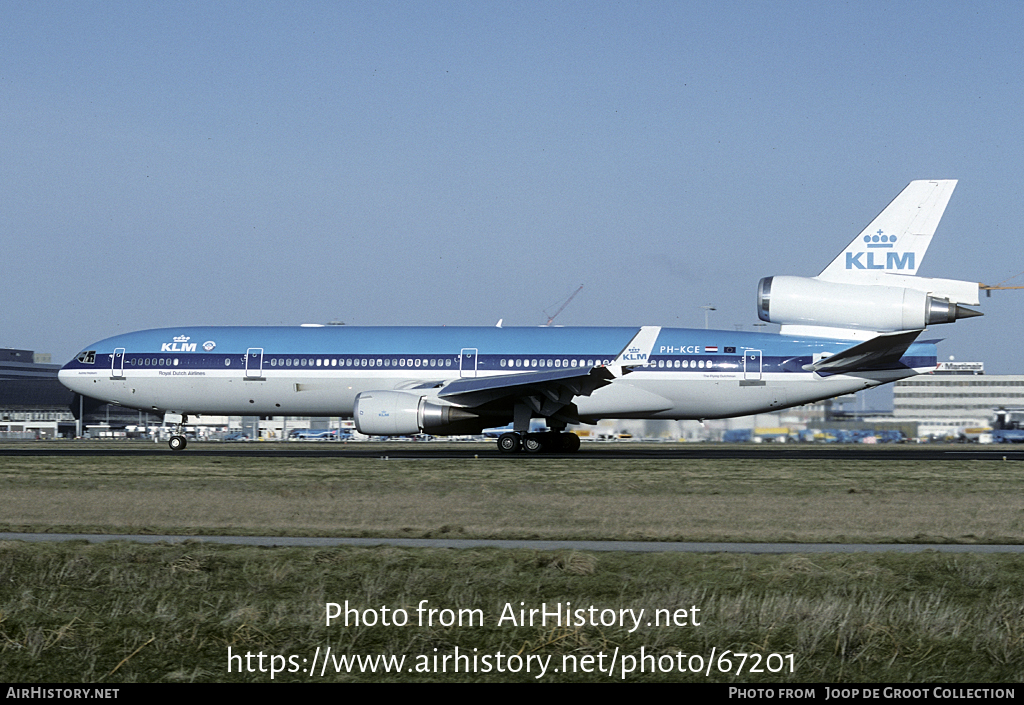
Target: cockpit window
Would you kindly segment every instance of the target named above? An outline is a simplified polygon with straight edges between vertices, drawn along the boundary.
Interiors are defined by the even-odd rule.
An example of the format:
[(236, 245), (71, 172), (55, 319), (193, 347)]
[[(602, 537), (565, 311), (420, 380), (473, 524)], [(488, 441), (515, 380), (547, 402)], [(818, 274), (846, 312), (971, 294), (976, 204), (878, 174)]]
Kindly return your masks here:
[(96, 351), (86, 351), (82, 352), (78, 355), (76, 359), (81, 363), (86, 364), (95, 364), (95, 359)]

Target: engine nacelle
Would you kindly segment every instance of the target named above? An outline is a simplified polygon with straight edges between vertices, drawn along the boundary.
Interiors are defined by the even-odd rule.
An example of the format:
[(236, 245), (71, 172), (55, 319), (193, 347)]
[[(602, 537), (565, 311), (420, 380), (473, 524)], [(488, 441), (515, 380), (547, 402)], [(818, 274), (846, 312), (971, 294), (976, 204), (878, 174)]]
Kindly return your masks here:
[(759, 282), (757, 298), (758, 316), (763, 321), (786, 325), (850, 328), (880, 332), (921, 329), (929, 325), (953, 322), (958, 319), (976, 316), (980, 313), (960, 306), (948, 299), (931, 295), (925, 291), (910, 288), (833, 282), (816, 279), (790, 276), (765, 277)]
[(412, 435), (422, 432), (440, 435), (479, 433), (486, 425), (477, 414), (442, 402), (430, 401), (424, 396), (415, 392), (383, 390), (362, 392), (355, 398), (354, 409), (355, 424), (359, 432), (368, 435)]

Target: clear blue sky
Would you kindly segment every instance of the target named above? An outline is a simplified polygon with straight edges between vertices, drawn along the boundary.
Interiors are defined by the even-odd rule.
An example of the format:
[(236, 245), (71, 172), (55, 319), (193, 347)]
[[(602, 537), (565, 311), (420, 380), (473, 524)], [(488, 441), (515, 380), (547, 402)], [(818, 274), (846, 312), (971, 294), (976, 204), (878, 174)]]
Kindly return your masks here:
[[(920, 274), (995, 283), (1024, 270), (1024, 128), (1024, 3), (1008, 2), (465, 2), (6, 2), (0, 4), (0, 233), (3, 247), (0, 345), (50, 352), (61, 362), (92, 341), (129, 330), (187, 324), (294, 324), (338, 319), (356, 325), (424, 324), (537, 325), (582, 283), (586, 287), (557, 319), (561, 325), (703, 325), (702, 304), (713, 304), (712, 327), (752, 329), (756, 281), (771, 274), (816, 275), (911, 179), (952, 178), (961, 180)], [(984, 317), (934, 329), (943, 359), (984, 360), (992, 373), (1024, 373), (1020, 324), (1024, 290), (983, 299)]]

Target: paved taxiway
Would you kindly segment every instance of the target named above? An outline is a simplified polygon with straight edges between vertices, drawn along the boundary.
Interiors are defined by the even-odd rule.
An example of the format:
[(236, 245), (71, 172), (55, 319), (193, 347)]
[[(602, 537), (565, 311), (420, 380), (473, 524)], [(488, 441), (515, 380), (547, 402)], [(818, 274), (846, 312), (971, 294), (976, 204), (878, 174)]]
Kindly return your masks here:
[(618, 551), (629, 552), (746, 553), (758, 554), (887, 552), (904, 553), (936, 552), (943, 553), (1024, 553), (1024, 545), (999, 544), (887, 544), (797, 543), (768, 543), (588, 541), (455, 539), (360, 538), (162, 535), (24, 533), (0, 532), (0, 541), (16, 540), (34, 542), (86, 541), (92, 543), (123, 541), (142, 543), (209, 543), (274, 547), (366, 547), (389, 546), (409, 548), (437, 548), (460, 549), (485, 548), (547, 550)]
[[(241, 444), (193, 443), (178, 456), (215, 457), (304, 458), (331, 457), (408, 459), (565, 458), (592, 459), (648, 459), (845, 460), (885, 461), (898, 460), (934, 461), (939, 460), (969, 460), (1024, 461), (1024, 447), (1013, 445), (942, 444), (928, 445), (780, 445), (679, 443), (586, 443), (577, 454), (523, 454), (512, 456), (500, 453), (493, 443), (369, 442), (339, 444), (333, 443), (261, 443)], [(0, 446), (0, 457), (63, 457), (176, 456), (166, 445), (137, 442), (70, 442), (48, 441)]]

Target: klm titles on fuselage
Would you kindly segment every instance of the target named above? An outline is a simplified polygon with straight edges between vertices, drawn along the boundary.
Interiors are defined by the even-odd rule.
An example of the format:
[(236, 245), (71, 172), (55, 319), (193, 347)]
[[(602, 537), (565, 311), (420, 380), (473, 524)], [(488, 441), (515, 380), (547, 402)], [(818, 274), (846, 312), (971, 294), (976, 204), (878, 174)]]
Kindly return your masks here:
[[(197, 347), (197, 343), (189, 343), (190, 337), (182, 335), (174, 337), (174, 343), (162, 343), (160, 352), (196, 352)], [(207, 352), (211, 352), (216, 346), (215, 341), (206, 341), (203, 345), (203, 349)]]
[(165, 343), (161, 345), (160, 352), (195, 352), (197, 347), (197, 343), (186, 343), (177, 342), (173, 343)]

